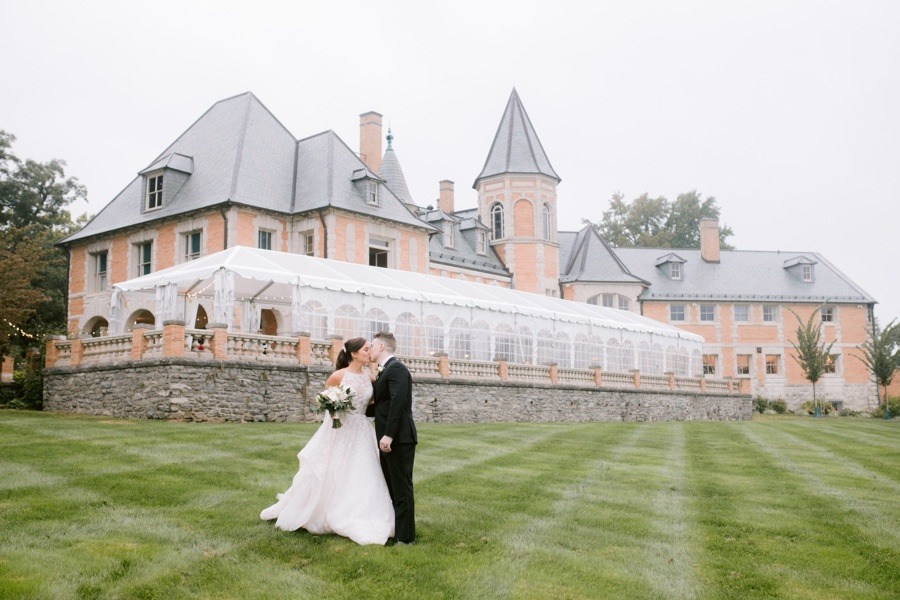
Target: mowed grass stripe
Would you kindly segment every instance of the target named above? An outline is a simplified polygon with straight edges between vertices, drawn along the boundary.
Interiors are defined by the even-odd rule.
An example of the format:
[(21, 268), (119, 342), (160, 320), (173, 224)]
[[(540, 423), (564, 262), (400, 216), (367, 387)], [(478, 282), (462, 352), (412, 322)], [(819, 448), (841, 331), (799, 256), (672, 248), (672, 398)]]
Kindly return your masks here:
[[(515, 460), (516, 470), (511, 472), (528, 491), (528, 501), (513, 509), (512, 518), (498, 519), (493, 523), (499, 546), (494, 560), (484, 564), (469, 578), (461, 592), (461, 598), (543, 598), (559, 589), (590, 590), (592, 573), (585, 572), (581, 553), (584, 549), (585, 532), (593, 530), (584, 520), (592, 512), (598, 480), (609, 470), (611, 462), (622, 447), (632, 445), (643, 432), (632, 425), (605, 429), (602, 438), (596, 425), (571, 426), (555, 443), (547, 444), (525, 460)], [(558, 580), (561, 576), (567, 579), (562, 587)], [(498, 468), (508, 467), (504, 462)]]
[[(771, 468), (767, 471), (773, 482), (783, 482), (785, 487), (773, 486), (781, 494), (772, 496), (772, 503), (780, 501), (800, 506), (791, 514), (777, 514), (767, 511), (774, 527), (777, 519), (788, 518), (788, 525), (775, 527), (769, 532), (777, 541), (800, 556), (816, 556), (815, 560), (799, 563), (783, 551), (777, 553), (783, 557), (772, 563), (769, 569), (781, 578), (784, 597), (887, 598), (900, 597), (900, 572), (895, 568), (900, 562), (900, 546), (896, 545), (900, 534), (895, 519), (886, 519), (882, 506), (897, 506), (893, 501), (871, 502), (867, 493), (849, 485), (840, 488), (826, 482), (821, 474), (832, 466), (816, 462), (816, 453), (797, 452), (781, 427), (756, 427), (741, 428), (740, 433), (754, 444), (756, 451), (769, 455)], [(882, 582), (878, 587), (861, 582), (863, 573), (872, 574), (871, 580)], [(804, 594), (812, 582), (817, 585), (816, 594)]]
[(896, 516), (896, 495), (889, 490), (886, 498), (873, 493), (869, 478), (862, 477), (866, 484), (865, 489), (845, 485), (851, 476), (860, 479), (855, 473), (851, 473), (845, 464), (838, 461), (823, 468), (822, 450), (814, 445), (795, 443), (784, 429), (767, 428), (743, 429), (741, 433), (771, 457), (776, 467), (793, 475), (801, 482), (808, 494), (826, 498), (834, 513), (842, 513), (854, 521), (859, 529), (868, 533), (873, 542), (888, 539), (893, 547), (900, 545), (900, 525)]

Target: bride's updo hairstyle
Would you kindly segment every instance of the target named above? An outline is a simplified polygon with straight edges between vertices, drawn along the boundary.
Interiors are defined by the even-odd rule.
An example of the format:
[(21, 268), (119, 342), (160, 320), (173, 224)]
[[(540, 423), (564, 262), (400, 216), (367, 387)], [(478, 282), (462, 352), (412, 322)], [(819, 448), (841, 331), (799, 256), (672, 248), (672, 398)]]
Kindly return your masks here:
[(348, 367), (352, 360), (353, 353), (357, 352), (365, 346), (368, 339), (361, 337), (351, 338), (345, 342), (343, 348), (339, 353), (336, 362), (336, 369), (342, 369)]

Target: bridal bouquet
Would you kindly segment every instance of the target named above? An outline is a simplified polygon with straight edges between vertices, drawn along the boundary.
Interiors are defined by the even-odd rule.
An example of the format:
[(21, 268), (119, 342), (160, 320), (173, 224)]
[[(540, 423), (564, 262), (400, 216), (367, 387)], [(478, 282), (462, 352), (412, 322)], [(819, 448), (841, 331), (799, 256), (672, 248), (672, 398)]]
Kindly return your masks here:
[(345, 386), (334, 386), (326, 388), (317, 395), (318, 404), (318, 408), (316, 412), (322, 412), (327, 410), (331, 415), (333, 420), (332, 428), (340, 428), (342, 425), (338, 416), (338, 413), (354, 409), (352, 402), (356, 394), (352, 388)]

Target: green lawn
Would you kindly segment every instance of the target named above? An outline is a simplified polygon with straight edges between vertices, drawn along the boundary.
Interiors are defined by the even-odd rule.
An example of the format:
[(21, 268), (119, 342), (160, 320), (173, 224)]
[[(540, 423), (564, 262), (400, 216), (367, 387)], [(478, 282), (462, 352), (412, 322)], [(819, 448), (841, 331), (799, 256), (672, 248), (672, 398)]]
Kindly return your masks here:
[(415, 473), (419, 545), (405, 548), (361, 547), (341, 537), (282, 532), (257, 517), (290, 482), (296, 468), (296, 453), (314, 431), (314, 425), (266, 424), (204, 424), (117, 420), (0, 410), (0, 598), (553, 598), (823, 598), (900, 598), (900, 422), (857, 418), (762, 417), (750, 422), (715, 422), (465, 425), (421, 425)]

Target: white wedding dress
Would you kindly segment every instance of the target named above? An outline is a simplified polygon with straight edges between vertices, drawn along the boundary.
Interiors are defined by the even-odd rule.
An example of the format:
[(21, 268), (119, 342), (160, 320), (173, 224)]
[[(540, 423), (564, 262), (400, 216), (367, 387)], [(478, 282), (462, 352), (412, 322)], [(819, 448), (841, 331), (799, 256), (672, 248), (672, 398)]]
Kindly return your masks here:
[(276, 526), (289, 532), (302, 528), (314, 534), (334, 533), (348, 538), (359, 544), (384, 544), (394, 533), (394, 510), (379, 462), (379, 453), (373, 425), (365, 415), (365, 410), (374, 390), (367, 374), (346, 371), (341, 385), (350, 387), (356, 391), (355, 410), (338, 415), (343, 426), (334, 430), (331, 416), (326, 412), (323, 423), (298, 455), (300, 467), (290, 488), (282, 494), (278, 494), (278, 502), (262, 511), (260, 517), (264, 520), (276, 519)]

